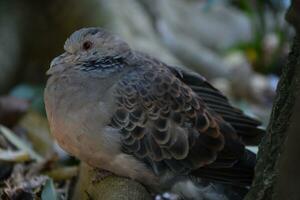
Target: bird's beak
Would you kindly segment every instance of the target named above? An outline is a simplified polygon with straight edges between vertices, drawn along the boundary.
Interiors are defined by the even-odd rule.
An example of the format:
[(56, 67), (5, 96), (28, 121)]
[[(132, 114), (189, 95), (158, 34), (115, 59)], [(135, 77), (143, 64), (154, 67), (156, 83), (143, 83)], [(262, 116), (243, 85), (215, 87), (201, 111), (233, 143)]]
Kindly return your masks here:
[(50, 68), (47, 70), (46, 74), (49, 75), (53, 74), (55, 72), (61, 71), (63, 67), (63, 64), (67, 61), (69, 60), (70, 54), (65, 52), (65, 53), (62, 54), (56, 57), (52, 60), (50, 64)]

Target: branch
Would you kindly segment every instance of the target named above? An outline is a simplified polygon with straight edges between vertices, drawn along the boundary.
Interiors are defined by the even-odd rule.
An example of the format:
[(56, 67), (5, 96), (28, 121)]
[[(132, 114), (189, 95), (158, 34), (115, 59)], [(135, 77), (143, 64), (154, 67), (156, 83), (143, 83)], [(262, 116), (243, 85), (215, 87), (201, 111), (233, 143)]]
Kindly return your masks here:
[(83, 162), (80, 167), (80, 173), (78, 182), (73, 195), (73, 200), (91, 200), (89, 199), (98, 200), (151, 200), (151, 196), (143, 186), (139, 183), (130, 179), (124, 177), (120, 177), (113, 175), (106, 177), (100, 181), (94, 181), (97, 172), (93, 168)]

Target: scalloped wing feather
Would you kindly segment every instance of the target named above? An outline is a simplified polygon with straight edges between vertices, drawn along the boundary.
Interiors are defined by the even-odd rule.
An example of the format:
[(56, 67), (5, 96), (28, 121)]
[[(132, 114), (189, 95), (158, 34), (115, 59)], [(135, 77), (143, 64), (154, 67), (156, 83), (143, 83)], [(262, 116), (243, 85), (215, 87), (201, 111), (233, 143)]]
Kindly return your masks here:
[(231, 163), (238, 159), (238, 156), (243, 153), (244, 147), (240, 142), (233, 129), (227, 133), (221, 133), (220, 126), (225, 124), (222, 120), (209, 111), (205, 104), (197, 94), (189, 87), (181, 81), (167, 68), (160, 65), (150, 64), (146, 65), (139, 67), (133, 69), (120, 80), (116, 88), (115, 96), (117, 109), (112, 118), (112, 125), (120, 129), (122, 140), (122, 146), (124, 151), (134, 155), (138, 158), (143, 160), (159, 173), (166, 170), (170, 170), (181, 173), (190, 171), (214, 162), (217, 158), (219, 153), (224, 147), (224, 138), (232, 143), (239, 144), (237, 149), (234, 145), (229, 148), (229, 152), (240, 151), (240, 154), (231, 153), (226, 154), (225, 158), (230, 158)]

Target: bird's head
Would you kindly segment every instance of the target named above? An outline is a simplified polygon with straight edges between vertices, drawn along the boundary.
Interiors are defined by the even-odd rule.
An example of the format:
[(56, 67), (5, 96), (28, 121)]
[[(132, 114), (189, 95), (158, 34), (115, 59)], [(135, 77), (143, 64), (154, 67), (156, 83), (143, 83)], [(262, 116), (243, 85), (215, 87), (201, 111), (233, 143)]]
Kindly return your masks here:
[(83, 28), (79, 30), (74, 32), (66, 41), (64, 47), (65, 52), (59, 56), (53, 59), (51, 63), (50, 68), (47, 72), (48, 76), (57, 73), (59, 74), (68, 71), (77, 72), (75, 71), (94, 72), (92, 73), (104, 77), (108, 75), (121, 69), (131, 53), (130, 49), (127, 43), (121, 39), (117, 36), (101, 28), (93, 28)]

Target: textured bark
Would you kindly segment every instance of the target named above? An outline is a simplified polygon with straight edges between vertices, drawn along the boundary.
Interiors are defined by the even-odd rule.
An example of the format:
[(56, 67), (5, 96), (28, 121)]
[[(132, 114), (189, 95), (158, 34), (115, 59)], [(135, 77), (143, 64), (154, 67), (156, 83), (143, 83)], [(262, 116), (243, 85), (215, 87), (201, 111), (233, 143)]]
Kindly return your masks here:
[(300, 181), (300, 170), (299, 172), (300, 164), (299, 156), (300, 154), (300, 150), (299, 146), (300, 136), (299, 132), (300, 128), (300, 98), (299, 93), (296, 98), (296, 102), (294, 112), (291, 119), (291, 123), (288, 132), (284, 147), (285, 149), (283, 152), (279, 162), (278, 179), (275, 185), (275, 190), (274, 197), (277, 199), (287, 199), (287, 195), (290, 200), (300, 200), (300, 193), (299, 189)]
[(270, 122), (267, 129), (267, 133), (261, 144), (259, 149), (255, 180), (254, 180), (252, 188), (245, 199), (248, 200), (279, 199), (300, 199), (299, 184), (293, 185), (300, 180), (298, 174), (294, 168), (299, 169), (300, 165), (299, 161), (295, 162), (291, 162), (295, 159), (295, 156), (299, 156), (300, 146), (293, 143), (294, 141), (298, 141), (299, 135), (295, 131), (299, 125), (299, 110), (296, 109), (296, 102), (300, 103), (300, 97), (298, 93), (300, 86), (300, 47), (299, 24), (300, 23), (299, 0), (294, 0), (287, 14), (287, 20), (294, 26), (297, 31), (289, 57), (286, 66), (284, 66), (281, 78), (277, 90), (277, 95), (274, 102)]

